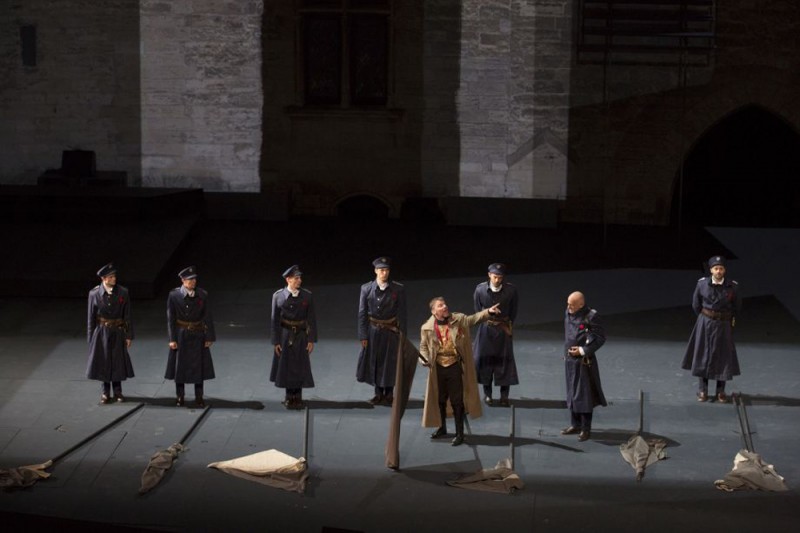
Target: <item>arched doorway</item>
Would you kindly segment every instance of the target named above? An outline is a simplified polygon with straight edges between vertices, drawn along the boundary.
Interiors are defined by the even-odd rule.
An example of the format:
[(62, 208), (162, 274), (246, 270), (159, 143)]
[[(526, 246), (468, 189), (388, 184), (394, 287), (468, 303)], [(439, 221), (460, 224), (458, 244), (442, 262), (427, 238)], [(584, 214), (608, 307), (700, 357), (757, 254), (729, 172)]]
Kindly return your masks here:
[(765, 227), (800, 226), (800, 134), (778, 116), (758, 106), (751, 105), (739, 109), (722, 119), (702, 135), (685, 158), (682, 179), (679, 172), (675, 182), (671, 217), (673, 225), (680, 223), (691, 226), (732, 226)]
[(336, 207), (337, 215), (344, 220), (354, 221), (383, 220), (388, 218), (389, 212), (389, 206), (378, 198), (374, 196), (366, 194), (359, 194), (347, 198), (339, 202)]

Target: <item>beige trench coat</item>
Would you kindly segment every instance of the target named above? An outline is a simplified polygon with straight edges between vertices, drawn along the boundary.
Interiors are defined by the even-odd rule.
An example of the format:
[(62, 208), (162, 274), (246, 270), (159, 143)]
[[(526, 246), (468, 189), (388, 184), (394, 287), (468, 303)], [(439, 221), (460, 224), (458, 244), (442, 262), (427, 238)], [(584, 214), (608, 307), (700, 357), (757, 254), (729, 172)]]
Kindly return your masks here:
[[(450, 324), (450, 337), (454, 339), (457, 351), (461, 358), (460, 362), (463, 372), (463, 383), (465, 411), (474, 419), (482, 416), (482, 409), (473, 357), (471, 336), (469, 328), (489, 318), (488, 309), (472, 315), (465, 315), (461, 313), (452, 313)], [(438, 403), (438, 387), (436, 373), (435, 355), (437, 351), (439, 342), (434, 329), (434, 317), (432, 316), (421, 328), (420, 354), (431, 363), (427, 383), (424, 405), (422, 427), (437, 427), (441, 425)], [(448, 418), (452, 416), (452, 408), (448, 400), (447, 413)]]

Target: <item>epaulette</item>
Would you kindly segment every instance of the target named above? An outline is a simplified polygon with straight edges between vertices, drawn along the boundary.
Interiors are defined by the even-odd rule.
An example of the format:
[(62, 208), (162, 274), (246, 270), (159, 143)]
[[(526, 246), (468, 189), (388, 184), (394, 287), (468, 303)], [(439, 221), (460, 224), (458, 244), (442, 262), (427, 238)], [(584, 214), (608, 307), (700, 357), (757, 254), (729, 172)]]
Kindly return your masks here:
[(588, 313), (587, 314), (587, 319), (591, 319), (595, 317), (597, 313), (597, 310), (595, 309), (590, 309)]
[(312, 294), (310, 290), (300, 287), (302, 288), (300, 290), (306, 293), (311, 294)]
[(698, 282), (703, 281), (707, 279), (707, 277), (703, 276), (705, 277), (702, 277), (697, 280)]
[(396, 281), (392, 280), (391, 283), (398, 286), (403, 287), (403, 284)]
[(279, 293), (285, 289), (283, 287), (277, 290), (273, 293), (274, 295)]
[(734, 280), (731, 280), (731, 283), (735, 284), (733, 285), (738, 285), (738, 282)]

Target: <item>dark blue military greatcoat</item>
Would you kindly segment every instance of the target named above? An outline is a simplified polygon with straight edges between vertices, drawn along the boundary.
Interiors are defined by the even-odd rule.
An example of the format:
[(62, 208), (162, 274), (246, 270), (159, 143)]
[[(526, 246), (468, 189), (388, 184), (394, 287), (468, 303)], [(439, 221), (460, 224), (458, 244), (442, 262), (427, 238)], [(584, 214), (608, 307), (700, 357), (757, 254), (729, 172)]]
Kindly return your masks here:
[(368, 340), (367, 347), (361, 349), (358, 361), (356, 376), (358, 381), (381, 387), (393, 387), (395, 383), (399, 336), (399, 332), (406, 334), (407, 320), (405, 291), (402, 284), (391, 281), (383, 291), (374, 280), (361, 286), (359, 302), (358, 321), (358, 332), (359, 340)]
[(493, 379), (495, 385), (502, 386), (515, 385), (519, 383), (513, 349), (512, 326), (517, 315), (518, 303), (517, 291), (516, 287), (509, 283), (503, 283), (500, 291), (494, 292), (490, 289), (489, 281), (477, 285), (474, 294), (474, 307), (476, 313), (500, 303), (500, 315), (493, 316), (486, 322), (481, 323), (477, 329), (473, 343), (473, 355), (476, 367), (478, 383), (485, 385), (491, 385)]
[[(566, 399), (567, 407), (574, 413), (591, 413), (595, 405), (607, 405), (601, 385), (598, 362), (594, 354), (605, 342), (606, 338), (604, 329), (600, 323), (596, 311), (585, 306), (573, 314), (565, 313), (565, 338), (564, 349), (566, 384)], [(568, 354), (568, 349), (573, 346), (582, 347), (585, 353), (585, 357), (574, 357)]]
[[(741, 312), (741, 298), (737, 282), (732, 280), (724, 279), (721, 285), (712, 285), (712, 277), (705, 277), (698, 280), (692, 299), (692, 307), (697, 316), (696, 322), (690, 337), (682, 365), (683, 369), (691, 370), (692, 375), (714, 380), (726, 381), (740, 374), (738, 358), (733, 339), (733, 319)], [(703, 308), (718, 314), (714, 318), (702, 314)]]
[(292, 296), (288, 288), (281, 288), (272, 295), (271, 334), (272, 346), (281, 345), (281, 356), (274, 352), (270, 376), (270, 380), (279, 388), (314, 388), (314, 383), (307, 346), (308, 341), (317, 343), (317, 329), (315, 311), (311, 292), (301, 288), (297, 296)]
[(174, 380), (178, 383), (201, 383), (205, 380), (213, 379), (215, 375), (210, 349), (205, 347), (205, 341), (215, 342), (216, 338), (207, 292), (197, 287), (192, 298), (184, 287), (178, 287), (169, 292), (167, 303), (168, 333), (170, 342), (177, 342), (178, 346), (177, 350), (169, 350), (168, 361), (165, 378)]
[[(109, 295), (101, 284), (90, 290), (88, 297), (88, 310), (87, 333), (89, 345), (89, 354), (87, 368), (87, 378), (107, 382), (118, 382), (134, 376), (132, 365), (125, 341), (134, 338), (131, 316), (130, 297), (127, 289), (119, 285), (115, 286)], [(119, 325), (103, 325), (101, 320), (124, 321)]]

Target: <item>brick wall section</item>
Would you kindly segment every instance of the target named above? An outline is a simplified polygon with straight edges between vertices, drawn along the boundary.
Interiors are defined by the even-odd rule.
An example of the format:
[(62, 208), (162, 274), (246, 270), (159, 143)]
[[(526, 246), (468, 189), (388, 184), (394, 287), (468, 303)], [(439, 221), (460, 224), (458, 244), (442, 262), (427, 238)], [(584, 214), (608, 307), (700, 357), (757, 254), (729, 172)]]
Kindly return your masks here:
[[(123, 170), (128, 172), (130, 183), (137, 183), (140, 173), (140, 160), (138, 0), (112, 0), (101, 2), (86, 0), (64, 0), (57, 2), (7, 1), (0, 4), (0, 160), (0, 184), (34, 184), (44, 169), (60, 167), (62, 149), (75, 148), (96, 151), (98, 170)], [(21, 25), (36, 25), (37, 43), (37, 66), (22, 67), (20, 32)]]
[(212, 0), (141, 0), (142, 150), (142, 185), (160, 187), (201, 187), (210, 191), (256, 192), (260, 190), (259, 166), (262, 127), (261, 32), (263, 2), (258, 0), (217, 1)]
[(461, 81), (457, 98), (459, 130), (461, 139), (459, 193), (464, 196), (522, 198), (563, 198), (566, 186), (568, 113), (572, 23), (571, 2), (566, 0), (497, 0), (490, 2), (472, 0), (463, 2), (461, 45)]

